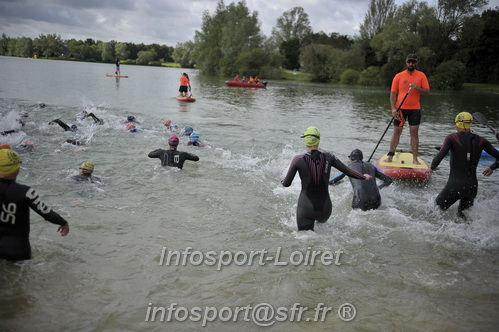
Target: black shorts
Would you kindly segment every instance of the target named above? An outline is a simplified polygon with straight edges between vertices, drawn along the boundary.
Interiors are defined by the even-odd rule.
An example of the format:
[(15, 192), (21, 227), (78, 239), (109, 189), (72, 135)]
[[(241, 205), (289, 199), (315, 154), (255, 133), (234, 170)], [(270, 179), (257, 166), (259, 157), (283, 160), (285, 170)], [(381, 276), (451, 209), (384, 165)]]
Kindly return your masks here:
[(402, 118), (402, 121), (400, 121), (395, 118), (394, 121), (394, 126), (400, 126), (400, 127), (404, 126), (404, 125), (407, 119), (408, 121), (410, 126), (412, 126), (419, 125), (421, 121), (421, 110), (419, 109), (411, 109), (413, 110), (405, 109), (401, 109), (398, 113), (402, 115), (398, 115)]
[(179, 89), (179, 92), (187, 92), (188, 90), (188, 86), (185, 86), (181, 85)]

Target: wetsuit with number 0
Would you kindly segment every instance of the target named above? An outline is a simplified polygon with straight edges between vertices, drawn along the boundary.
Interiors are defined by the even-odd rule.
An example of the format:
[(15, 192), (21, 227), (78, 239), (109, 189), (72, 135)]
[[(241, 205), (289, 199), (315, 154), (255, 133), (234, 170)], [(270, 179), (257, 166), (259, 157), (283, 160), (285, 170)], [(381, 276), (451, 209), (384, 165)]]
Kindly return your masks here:
[(183, 168), (183, 165), (186, 160), (196, 161), (200, 160), (198, 156), (185, 152), (174, 150), (168, 150), (158, 149), (149, 153), (149, 158), (160, 158), (162, 166), (168, 166), (177, 167), (181, 169)]

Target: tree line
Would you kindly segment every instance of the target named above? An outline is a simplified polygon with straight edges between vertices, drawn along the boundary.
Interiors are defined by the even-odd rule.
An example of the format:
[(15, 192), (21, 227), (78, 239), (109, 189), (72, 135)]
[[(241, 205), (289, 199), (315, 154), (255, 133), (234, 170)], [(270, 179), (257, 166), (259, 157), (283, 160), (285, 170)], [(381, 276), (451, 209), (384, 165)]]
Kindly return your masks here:
[(108, 42), (96, 41), (90, 38), (83, 41), (74, 39), (66, 40), (62, 40), (61, 36), (56, 34), (40, 35), (34, 39), (27, 37), (10, 38), (3, 33), (0, 42), (0, 55), (20, 57), (55, 58), (62, 58), (80, 61), (103, 62), (110, 63), (116, 61), (116, 58), (129, 63), (144, 64), (159, 64), (163, 62), (174, 62), (172, 56), (174, 48), (166, 45), (152, 44), (148, 45), (125, 42), (119, 42), (112, 40)]
[(310, 74), (311, 81), (380, 86), (388, 86), (395, 73), (403, 70), (407, 53), (418, 53), (419, 67), (429, 77), (432, 88), (443, 89), (459, 89), (464, 82), (499, 84), (499, 7), (484, 10), (489, 0), (437, 0), (433, 6), (424, 1), (410, 0), (398, 6), (393, 0), (371, 0), (358, 35), (353, 37), (337, 33), (315, 32), (311, 28), (308, 15), (302, 7), (295, 7), (285, 12), (278, 18), (270, 36), (265, 36), (261, 31), (257, 11), (250, 11), (244, 0), (226, 5), (223, 0), (219, 0), (215, 12), (204, 11), (200, 29), (195, 32), (194, 40), (179, 43), (174, 47), (156, 44), (148, 45), (113, 41), (105, 42), (89, 39), (82, 41), (72, 39), (64, 41), (59, 35), (41, 35), (33, 40), (27, 37), (10, 38), (3, 34), (0, 43), (0, 55), (28, 57), (35, 55), (41, 57), (62, 57), (75, 60), (113, 62), (118, 57), (124, 62), (142, 64), (159, 64), (163, 62), (175, 62), (186, 68), (198, 68), (204, 74), (231, 77), (236, 74), (278, 79), (282, 69), (297, 70)]

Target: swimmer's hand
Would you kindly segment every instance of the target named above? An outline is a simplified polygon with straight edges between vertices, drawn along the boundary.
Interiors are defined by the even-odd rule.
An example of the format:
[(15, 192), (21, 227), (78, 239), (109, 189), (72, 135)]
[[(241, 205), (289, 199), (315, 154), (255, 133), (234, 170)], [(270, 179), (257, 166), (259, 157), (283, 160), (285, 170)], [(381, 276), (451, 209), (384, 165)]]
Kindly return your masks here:
[(65, 236), (68, 235), (69, 231), (69, 225), (67, 222), (65, 225), (61, 226), (59, 226), (57, 231), (61, 233), (61, 236)]
[(372, 176), (368, 174), (364, 174), (366, 182), (367, 181), (371, 180), (374, 178)]
[(489, 176), (493, 174), (494, 170), (493, 170), (489, 167), (485, 168), (485, 169), (482, 174), (485, 176)]

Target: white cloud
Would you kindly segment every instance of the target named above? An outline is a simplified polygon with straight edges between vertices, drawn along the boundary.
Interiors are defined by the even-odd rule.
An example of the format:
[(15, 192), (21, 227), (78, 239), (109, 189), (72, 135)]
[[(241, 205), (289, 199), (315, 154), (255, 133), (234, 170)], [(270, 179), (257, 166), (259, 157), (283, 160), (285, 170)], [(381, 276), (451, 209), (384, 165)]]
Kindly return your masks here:
[[(203, 12), (207, 10), (213, 15), (217, 6), (218, 0), (177, 1), (169, 0), (0, 0), (0, 32), (12, 37), (25, 36), (35, 38), (40, 34), (60, 34), (62, 39), (76, 39), (83, 40), (90, 38), (95, 40), (128, 42), (149, 44), (154, 43), (174, 46), (178, 43), (194, 39), (194, 32), (201, 28)], [(277, 19), (285, 12), (296, 6), (302, 6), (309, 17), (314, 32), (337, 33), (352, 36), (358, 33), (359, 24), (363, 21), (370, 0), (303, 0), (299, 2), (288, 0), (245, 0), (250, 12), (257, 11), (262, 32), (269, 37)], [(499, 5), (499, 0), (491, 0), (488, 7), (494, 8)], [(232, 0), (224, 0), (225, 5), (231, 4)], [(406, 1), (396, 0), (397, 5)]]

